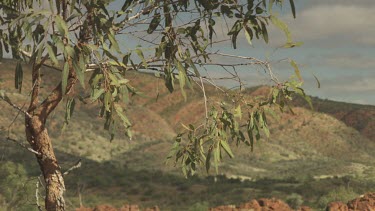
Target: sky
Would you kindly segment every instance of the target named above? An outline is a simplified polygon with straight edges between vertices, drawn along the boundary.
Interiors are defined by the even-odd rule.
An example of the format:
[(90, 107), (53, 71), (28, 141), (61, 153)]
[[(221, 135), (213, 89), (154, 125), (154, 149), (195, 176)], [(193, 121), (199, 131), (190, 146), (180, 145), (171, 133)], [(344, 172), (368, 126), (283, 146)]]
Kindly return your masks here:
[[(346, 102), (375, 105), (375, 8), (375, 0), (296, 0), (297, 18), (294, 20), (287, 7), (283, 9), (282, 19), (287, 22), (292, 33), (294, 41), (302, 41), (304, 44), (300, 47), (289, 49), (277, 49), (277, 46), (281, 46), (285, 41), (281, 33), (275, 30), (271, 30), (270, 35), (270, 45), (267, 46), (260, 42), (254, 43), (252, 50), (245, 50), (245, 46), (239, 50), (260, 57), (268, 56), (271, 61), (277, 61), (284, 58), (292, 58), (300, 65), (302, 74), (305, 80), (305, 89), (308, 94), (319, 97), (323, 99), (329, 99)], [(275, 62), (274, 67), (275, 71), (282, 77), (286, 77), (293, 73), (292, 69), (285, 64)], [(244, 76), (250, 82), (256, 82), (256, 77), (248, 75)], [(321, 84), (321, 88), (317, 88), (317, 84), (313, 75), (317, 77)], [(242, 42), (247, 42), (243, 38)]]

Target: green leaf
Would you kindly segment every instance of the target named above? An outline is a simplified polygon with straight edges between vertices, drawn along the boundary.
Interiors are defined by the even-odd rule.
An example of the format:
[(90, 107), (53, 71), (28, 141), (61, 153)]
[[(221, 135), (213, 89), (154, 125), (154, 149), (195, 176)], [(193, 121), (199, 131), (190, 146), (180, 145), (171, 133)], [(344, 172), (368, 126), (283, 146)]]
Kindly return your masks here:
[(161, 17), (160, 13), (157, 13), (155, 12), (154, 16), (150, 24), (149, 23), (149, 27), (147, 31), (148, 34), (152, 34), (159, 25), (160, 21), (161, 21)]
[(319, 89), (321, 86), (320, 82), (317, 77), (313, 74), (313, 76), (315, 79), (317, 83)]
[(0, 42), (0, 61), (2, 61), (3, 57), (3, 48), (1, 40)]
[(113, 31), (111, 29), (109, 34), (108, 32), (108, 38), (111, 43), (111, 48), (112, 48), (118, 52), (120, 52), (120, 49), (118, 43), (116, 39)]
[(296, 12), (295, 7), (294, 0), (289, 0), (292, 12), (294, 18), (296, 18)]
[(264, 22), (262, 20), (261, 22), (261, 26), (263, 39), (265, 40), (266, 44), (267, 43), (269, 42), (269, 38), (267, 28)]
[(288, 24), (286, 24), (275, 16), (273, 15), (270, 16), (271, 21), (273, 24), (284, 32), (287, 39), (287, 43), (292, 43), (292, 41), (291, 34), (287, 25)]
[(48, 53), (48, 54), (54, 65), (58, 66), (59, 64), (56, 56), (54, 51), (49, 43), (46, 45), (46, 46)]
[(214, 149), (213, 151), (214, 155), (214, 164), (216, 173), (218, 174), (218, 167), (220, 160), (221, 155), (220, 154), (220, 147), (218, 144)]
[(133, 2), (135, 0), (126, 0), (124, 3), (124, 4), (121, 9), (121, 10), (125, 12)]
[(146, 69), (148, 66), (148, 65), (146, 61), (143, 53), (142, 50), (138, 49), (135, 50), (135, 51), (139, 57), (142, 61), (142, 62)]
[(96, 101), (105, 91), (102, 87), (101, 89), (93, 89), (92, 92), (91, 98), (92, 102)]
[(289, 42), (282, 46), (284, 48), (292, 48), (301, 46), (303, 43), (304, 42), (295, 42), (297, 43), (291, 42)]
[(179, 73), (178, 77), (180, 86), (181, 92), (186, 102), (187, 98), (186, 93), (184, 89), (184, 87), (187, 81), (189, 80), (187, 76), (186, 71), (181, 62), (176, 59), (175, 62), (175, 64), (179, 72)]
[(212, 148), (209, 148), (208, 152), (207, 153), (205, 164), (206, 168), (206, 172), (209, 173), (209, 171), (211, 164), (210, 159), (211, 161), (212, 154), (211, 156), (212, 152)]
[(245, 36), (247, 40), (247, 41), (252, 47), (252, 43), (253, 33), (251, 29), (249, 29), (251, 28), (245, 25), (244, 28), (245, 28), (244, 33), (245, 31)]
[(229, 155), (230, 158), (233, 158), (234, 156), (234, 155), (231, 150), (229, 145), (225, 140), (221, 140), (220, 143), (220, 144), (228, 155)]
[(59, 32), (63, 37), (68, 35), (68, 28), (65, 21), (64, 21), (60, 15), (56, 15), (55, 18), (55, 22), (57, 26), (57, 28)]
[(227, 35), (231, 35), (238, 34), (239, 32), (242, 28), (243, 23), (241, 21), (237, 20), (234, 25), (233, 25), (231, 29), (228, 33)]
[(23, 75), (23, 71), (21, 61), (18, 61), (16, 66), (15, 73), (15, 88), (19, 90), (20, 94), (22, 89)]
[(298, 66), (294, 60), (290, 60), (292, 61), (290, 63), (293, 68), (294, 68), (296, 76), (297, 76), (300, 81), (303, 81), (303, 78), (302, 77), (299, 69)]
[(114, 108), (115, 108), (117, 114), (123, 122), (124, 127), (127, 128), (131, 125), (131, 124), (128, 118), (124, 115), (122, 107), (118, 104), (114, 104)]
[(111, 107), (112, 99), (112, 95), (109, 91), (105, 93), (104, 98), (104, 104), (106, 111), (110, 112), (111, 110), (110, 105)]
[(67, 84), (68, 80), (69, 70), (69, 65), (67, 61), (66, 63), (65, 61), (63, 70), (62, 75), (62, 92), (65, 96)]
[(236, 117), (241, 119), (242, 118), (242, 114), (241, 107), (239, 104), (235, 109), (233, 114), (235, 118)]
[(76, 73), (77, 77), (80, 82), (80, 83), (83, 88), (85, 87), (84, 74), (84, 70), (81, 69), (81, 65), (79, 65), (79, 61), (78, 61), (75, 59), (72, 60), (73, 67)]
[(67, 124), (68, 124), (68, 123), (70, 120), (73, 114), (74, 109), (75, 105), (75, 101), (73, 97), (72, 99), (68, 99), (66, 105), (66, 113), (65, 120)]

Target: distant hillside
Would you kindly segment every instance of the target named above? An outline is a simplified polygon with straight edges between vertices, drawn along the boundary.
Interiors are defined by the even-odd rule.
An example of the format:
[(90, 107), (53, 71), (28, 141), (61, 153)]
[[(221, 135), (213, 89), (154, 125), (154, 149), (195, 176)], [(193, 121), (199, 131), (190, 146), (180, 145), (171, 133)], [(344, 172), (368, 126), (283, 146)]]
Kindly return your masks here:
[[(333, 100), (326, 100), (320, 99), (316, 97), (313, 97), (313, 104), (316, 111), (332, 115), (339, 120), (345, 123), (347, 126), (352, 127), (359, 131), (362, 134), (367, 137), (371, 140), (375, 142), (375, 106), (369, 105), (363, 105), (348, 103), (332, 101)], [(300, 106), (307, 107), (306, 103), (301, 99), (294, 100), (295, 106)]]

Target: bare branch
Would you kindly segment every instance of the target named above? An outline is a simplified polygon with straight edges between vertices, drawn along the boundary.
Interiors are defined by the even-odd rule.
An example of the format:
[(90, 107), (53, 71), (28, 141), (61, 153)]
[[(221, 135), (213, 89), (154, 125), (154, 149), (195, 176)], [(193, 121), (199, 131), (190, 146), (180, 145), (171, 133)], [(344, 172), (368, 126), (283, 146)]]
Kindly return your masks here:
[(23, 109), (11, 102), (9, 98), (5, 96), (0, 96), (0, 100), (1, 99), (6, 102), (11, 106), (20, 112), (21, 112), (27, 116), (27, 117), (32, 118), (32, 114), (31, 116), (27, 111), (24, 111)]
[(76, 169), (80, 168), (82, 163), (81, 164), (81, 159), (79, 159), (75, 164), (62, 174), (65, 176), (68, 175), (70, 172)]
[(17, 140), (13, 139), (14, 138), (7, 137), (6, 140), (11, 141), (17, 144), (23, 148), (29, 151), (29, 152), (33, 152), (32, 153), (40, 156), (41, 154), (33, 149), (29, 147), (28, 147), (22, 143)]

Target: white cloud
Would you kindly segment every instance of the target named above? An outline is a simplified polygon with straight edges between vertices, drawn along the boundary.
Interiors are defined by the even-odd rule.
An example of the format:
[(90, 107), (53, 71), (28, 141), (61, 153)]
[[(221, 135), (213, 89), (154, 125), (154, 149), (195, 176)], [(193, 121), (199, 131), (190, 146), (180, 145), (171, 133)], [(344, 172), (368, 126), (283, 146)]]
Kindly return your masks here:
[(375, 18), (375, 4), (371, 4), (366, 7), (364, 5), (346, 4), (341, 4), (336, 1), (336, 4), (328, 5), (321, 4), (302, 10), (295, 21), (288, 21), (293, 33), (298, 40), (302, 40), (307, 43), (310, 41), (317, 41), (326, 45), (328, 41), (333, 45), (337, 46), (346, 44), (371, 45), (375, 45), (375, 29), (373, 21)]

